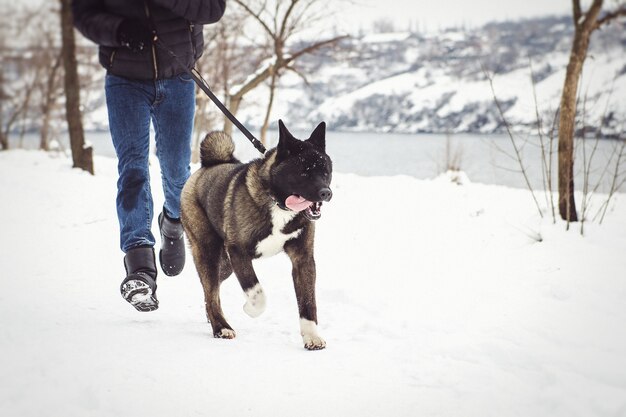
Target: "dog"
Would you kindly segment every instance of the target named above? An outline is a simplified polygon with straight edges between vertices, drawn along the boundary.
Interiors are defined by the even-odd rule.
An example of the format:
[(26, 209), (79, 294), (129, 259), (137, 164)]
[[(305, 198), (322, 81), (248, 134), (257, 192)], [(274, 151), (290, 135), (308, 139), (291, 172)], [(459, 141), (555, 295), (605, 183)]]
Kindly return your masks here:
[(266, 297), (253, 268), (252, 259), (270, 256), (285, 251), (292, 263), (292, 272), (300, 319), (300, 329), (305, 348), (309, 350), (323, 349), (327, 344), (317, 331), (317, 311), (315, 293), (316, 270), (314, 256), (314, 243), (315, 221), (321, 217), (321, 203), (331, 201), (332, 161), (325, 151), (326, 126), (324, 122), (318, 125), (307, 140), (296, 139), (279, 119), (279, 140), (277, 146), (266, 153), (264, 157), (243, 164), (233, 156), (234, 144), (231, 138), (223, 132), (212, 132), (205, 137), (200, 145), (201, 168), (192, 174), (183, 189), (181, 199), (181, 220), (189, 241), (195, 265), (204, 290), (206, 313), (215, 337), (230, 339), (237, 335), (225, 319), (220, 304), (220, 284), (234, 272), (246, 296), (244, 311), (251, 317), (258, 317), (265, 309)]

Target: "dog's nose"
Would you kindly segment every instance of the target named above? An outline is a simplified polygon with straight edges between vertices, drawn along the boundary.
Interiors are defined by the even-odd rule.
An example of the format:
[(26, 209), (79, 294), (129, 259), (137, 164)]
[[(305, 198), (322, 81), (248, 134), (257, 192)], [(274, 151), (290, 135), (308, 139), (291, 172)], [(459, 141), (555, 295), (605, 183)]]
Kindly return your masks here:
[(327, 187), (321, 189), (318, 194), (320, 199), (323, 201), (330, 201), (332, 197), (332, 192), (329, 187), (328, 189)]

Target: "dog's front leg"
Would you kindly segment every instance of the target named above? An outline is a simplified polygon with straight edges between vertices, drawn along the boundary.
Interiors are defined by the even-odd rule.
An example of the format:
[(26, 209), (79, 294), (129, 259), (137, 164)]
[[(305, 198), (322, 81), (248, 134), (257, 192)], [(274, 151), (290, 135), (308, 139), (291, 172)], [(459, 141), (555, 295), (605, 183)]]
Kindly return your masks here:
[(251, 317), (257, 317), (265, 311), (266, 303), (266, 299), (264, 291), (260, 284), (253, 268), (251, 257), (237, 247), (233, 246), (229, 246), (227, 250), (233, 270), (246, 296), (247, 300), (243, 307), (244, 311)]
[(317, 350), (324, 349), (326, 345), (325, 340), (317, 333), (317, 311), (315, 293), (316, 270), (312, 247), (313, 243), (312, 233), (308, 239), (306, 231), (299, 238), (289, 242), (285, 246), (285, 250), (292, 262), (292, 272), (300, 318), (300, 328), (305, 348), (309, 350)]

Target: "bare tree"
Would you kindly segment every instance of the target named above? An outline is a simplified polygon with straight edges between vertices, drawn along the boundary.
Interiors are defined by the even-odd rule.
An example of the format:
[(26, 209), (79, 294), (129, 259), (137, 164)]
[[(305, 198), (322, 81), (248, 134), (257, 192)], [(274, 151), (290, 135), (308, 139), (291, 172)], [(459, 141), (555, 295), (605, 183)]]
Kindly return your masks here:
[[(260, 64), (259, 51), (245, 38), (244, 29), (247, 15), (240, 10), (231, 8), (218, 25), (207, 25), (204, 30), (205, 42), (204, 53), (195, 66), (201, 74), (206, 74), (209, 83), (214, 93), (227, 102), (232, 84), (246, 78), (246, 74), (252, 72)], [(202, 90), (198, 89), (196, 93), (196, 110), (194, 122), (195, 133), (192, 158), (192, 162), (198, 162), (199, 156), (199, 140), (209, 131), (215, 129), (217, 124), (224, 125), (228, 119), (216, 110), (209, 98)]]
[(57, 53), (56, 56), (48, 73), (46, 81), (43, 86), (43, 92), (41, 106), (42, 118), (42, 122), (40, 137), (40, 149), (45, 150), (49, 150), (50, 140), (50, 134), (52, 114), (57, 102), (58, 95), (57, 88), (59, 81), (60, 68), (62, 63), (61, 54)]
[(39, 123), (40, 139), (40, 149), (47, 151), (53, 134), (53, 126), (59, 127), (62, 106), (60, 100), (63, 96), (62, 50), (58, 31), (60, 15), (58, 7), (46, 5), (39, 10), (33, 21), (33, 29), (28, 35), (33, 57), (31, 61), (31, 67), (37, 69), (36, 86), (36, 102), (37, 106), (32, 110), (40, 112), (34, 119), (34, 123)]
[(0, 70), (0, 83), (1, 87), (0, 92), (2, 99), (0, 103), (0, 110), (2, 114), (0, 117), (1, 126), (0, 131), (0, 144), (3, 151), (9, 149), (9, 143), (8, 138), (15, 125), (26, 116), (35, 90), (37, 74), (30, 78), (24, 77), (25, 80), (23, 85), (11, 88), (8, 86), (11, 84), (8, 80), (3, 70)]
[[(319, 0), (234, 0), (234, 2), (258, 24), (265, 37), (265, 48), (269, 51), (268, 56), (261, 68), (229, 92), (228, 103), (230, 111), (235, 115), (238, 110), (244, 95), (268, 80), (270, 93), (266, 113), (261, 131), (260, 140), (264, 143), (269, 122), (269, 118), (274, 100), (278, 80), (285, 71), (292, 71), (301, 75), (294, 65), (298, 58), (306, 54), (312, 53), (321, 48), (335, 44), (347, 36), (336, 36), (292, 49), (288, 45), (294, 35), (313, 22), (318, 21), (324, 17), (315, 6), (320, 6), (323, 2)], [(225, 126), (226, 133), (232, 132), (232, 125), (228, 121)]]
[(554, 136), (554, 130), (556, 122), (556, 113), (553, 119), (552, 127), (546, 144), (544, 132), (543, 120), (540, 113), (538, 100), (536, 90), (536, 79), (532, 64), (532, 60), (530, 56), (528, 57), (533, 97), (535, 109), (535, 115), (537, 127), (537, 133), (539, 140), (541, 153), (542, 171), (542, 179), (544, 190), (544, 194), (546, 201), (546, 206), (551, 208), (553, 223), (556, 223), (555, 211), (553, 194), (552, 168)]
[(609, 190), (606, 199), (600, 207), (594, 219), (600, 218), (599, 223), (602, 224), (611, 200), (615, 193), (619, 191), (626, 182), (626, 171), (623, 171), (624, 160), (626, 159), (626, 137), (621, 136), (614, 146), (614, 150), (612, 155), (616, 155), (616, 160), (612, 174)]
[(76, 53), (72, 14), (71, 9), (71, 0), (60, 0), (61, 4), (61, 23), (63, 62), (65, 73), (64, 83), (66, 95), (66, 115), (68, 126), (73, 162), (73, 166), (80, 168), (94, 174), (93, 159), (93, 150), (91, 146), (86, 146), (85, 142), (80, 109), (80, 88), (77, 68)]
[(493, 78), (482, 63), (481, 64), (482, 70), (489, 83), (496, 108), (505, 127), (515, 153), (513, 158), (516, 160), (520, 167), (520, 171), (529, 190), (536, 207), (539, 215), (543, 218), (543, 214), (539, 203), (536, 197), (525, 166), (524, 163), (522, 153), (520, 147), (517, 143), (513, 134), (509, 123), (505, 117), (503, 108), (497, 97), (493, 83)]
[(393, 20), (386, 18), (382, 17), (375, 20), (372, 24), (372, 29), (374, 33), (388, 33), (395, 32), (396, 28)]
[(580, 77), (587, 54), (590, 38), (594, 31), (620, 16), (626, 16), (626, 4), (621, 0), (615, 10), (605, 13), (601, 18), (600, 15), (604, 0), (594, 0), (587, 11), (583, 13), (580, 0), (572, 0), (573, 6), (574, 37), (570, 56), (566, 71), (566, 75), (560, 105), (558, 152), (558, 162), (559, 213), (562, 219), (569, 222), (578, 220), (574, 196), (574, 177), (573, 173), (574, 159), (574, 141), (577, 93)]
[(438, 172), (442, 172), (444, 173), (450, 171), (458, 172), (462, 170), (462, 166), (464, 157), (464, 149), (462, 143), (458, 142), (455, 144), (452, 140), (452, 134), (448, 131), (446, 134), (446, 138), (445, 142), (444, 153), (442, 159), (443, 166), (439, 166)]
[(4, 73), (0, 71), (0, 150), (7, 150), (9, 147), (8, 138), (8, 134), (6, 134), (3, 128), (4, 124), (4, 104), (6, 100), (10, 98), (5, 92), (4, 83)]
[(0, 16), (0, 94), (3, 98), (0, 102), (0, 147), (4, 150), (9, 148), (9, 135), (18, 124), (26, 125), (25, 120), (27, 116), (35, 95), (37, 84), (43, 68), (34, 64), (33, 54), (23, 52), (27, 49), (31, 49), (29, 44), (25, 45), (20, 42), (13, 42), (20, 38), (22, 28), (37, 15), (38, 11), (22, 10), (10, 6), (9, 10)]
[[(5, 73), (6, 67), (5, 58), (7, 47), (5, 43), (5, 35), (3, 32), (0, 36), (0, 150), (7, 150), (9, 147), (8, 138), (8, 134), (5, 134), (4, 124), (5, 120), (5, 103), (10, 99), (10, 95), (6, 92), (6, 77)], [(3, 29), (5, 23), (1, 21)]]

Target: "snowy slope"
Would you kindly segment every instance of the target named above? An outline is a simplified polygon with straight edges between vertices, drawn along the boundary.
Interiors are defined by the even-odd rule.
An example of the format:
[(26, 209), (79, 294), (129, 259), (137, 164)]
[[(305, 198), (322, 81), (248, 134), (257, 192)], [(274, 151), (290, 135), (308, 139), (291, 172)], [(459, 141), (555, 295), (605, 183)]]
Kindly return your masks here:
[[(317, 109), (315, 117), (325, 120), (338, 128), (363, 131), (426, 132), (473, 132), (490, 133), (502, 128), (501, 116), (496, 112), (492, 90), (486, 77), (465, 77), (452, 73), (449, 68), (432, 68), (426, 65), (414, 71), (409, 71), (367, 84), (351, 92), (327, 98)], [(588, 125), (598, 125), (604, 115), (612, 112), (623, 122), (626, 112), (626, 103), (620, 98), (626, 96), (626, 73), (619, 75), (626, 61), (614, 58), (625, 52), (620, 48), (588, 60), (581, 84), (581, 102), (587, 99), (586, 118)], [(530, 68), (524, 67), (493, 76), (494, 89), (499, 102), (503, 104), (507, 121), (519, 129), (531, 130), (536, 121), (535, 101)], [(535, 70), (548, 64), (557, 68), (545, 78), (536, 82), (537, 106), (545, 124), (549, 126), (560, 99), (568, 56), (567, 52), (558, 52), (533, 63)], [(606, 130), (621, 128), (621, 124)], [(472, 64), (479, 65), (478, 60)]]
[[(449, 29), (428, 35), (402, 32), (355, 37), (344, 43), (345, 53), (337, 55), (324, 55), (320, 58), (307, 57), (299, 64), (308, 75), (309, 85), (305, 85), (295, 73), (285, 76), (282, 81), (283, 88), (278, 95), (279, 105), (275, 108), (274, 119), (288, 114), (293, 121), (304, 120), (310, 124), (322, 119), (340, 130), (414, 133), (419, 132), (466, 132), (481, 133), (504, 132), (502, 119), (497, 111), (489, 83), (483, 71), (483, 66), (494, 79), (494, 88), (508, 122), (520, 131), (533, 131), (537, 121), (531, 76), (531, 62), (536, 85), (537, 106), (544, 125), (550, 126), (559, 102), (572, 40), (571, 18), (553, 18), (547, 17), (515, 22), (492, 23), (476, 29)], [(626, 56), (624, 24), (617, 23), (594, 34), (580, 85), (580, 120), (582, 120), (582, 103), (586, 100), (585, 123), (589, 126), (599, 126), (604, 116), (608, 117), (604, 132), (610, 134), (622, 132), (626, 114)], [(252, 125), (261, 123), (252, 108), (265, 102), (268, 93), (261, 88), (252, 94), (254, 104), (244, 112)]]
[[(242, 312), (244, 298), (235, 279), (228, 279), (222, 290), (223, 309), (239, 335), (232, 341), (213, 339), (204, 317), (201, 286), (191, 262), (179, 278), (159, 277), (160, 309), (153, 313), (139, 314), (122, 300), (117, 289), (123, 274), (114, 208), (116, 169), (114, 160), (96, 156), (96, 177), (70, 168), (71, 160), (38, 152), (12, 151), (0, 153), (0, 176), (2, 232), (0, 236), (0, 416), (110, 416), (133, 415), (168, 416), (416, 416), (622, 416), (626, 409), (626, 290), (624, 249), (626, 245), (626, 199), (619, 194), (603, 226), (589, 225), (586, 238), (538, 218), (526, 191), (474, 184), (456, 185), (444, 177), (428, 181), (404, 177), (366, 177), (337, 173), (334, 178), (334, 197), (319, 220), (316, 247), (320, 331), (329, 345), (317, 353), (303, 350), (288, 259), (281, 255), (255, 264), (268, 296), (268, 310), (256, 320)], [(157, 162), (152, 160), (154, 194), (161, 195)], [(538, 232), (544, 240), (539, 243), (530, 237)]]

